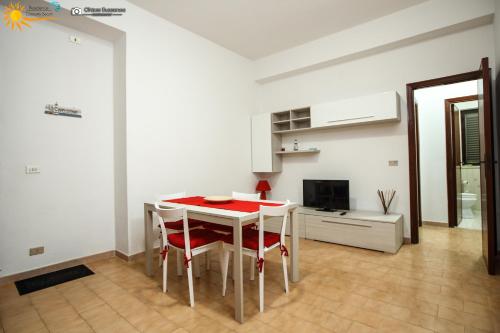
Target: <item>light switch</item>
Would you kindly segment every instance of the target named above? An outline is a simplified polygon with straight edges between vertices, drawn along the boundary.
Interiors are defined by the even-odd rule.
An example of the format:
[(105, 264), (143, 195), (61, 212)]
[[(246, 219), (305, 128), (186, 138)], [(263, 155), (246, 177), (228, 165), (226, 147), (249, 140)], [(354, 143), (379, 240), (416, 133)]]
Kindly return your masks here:
[(40, 173), (40, 168), (39, 166), (31, 165), (26, 165), (25, 169), (25, 173), (28, 174), (36, 174)]
[(398, 166), (399, 162), (398, 164), (398, 160), (389, 160), (388, 163), (389, 166)]

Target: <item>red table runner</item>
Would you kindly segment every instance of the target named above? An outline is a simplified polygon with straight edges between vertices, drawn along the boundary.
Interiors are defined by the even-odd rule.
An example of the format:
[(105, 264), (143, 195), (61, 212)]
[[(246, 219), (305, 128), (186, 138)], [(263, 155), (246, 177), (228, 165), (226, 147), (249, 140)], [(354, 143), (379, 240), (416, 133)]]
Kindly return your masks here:
[(222, 209), (235, 211), (246, 212), (251, 213), (260, 211), (260, 205), (267, 206), (281, 206), (282, 204), (263, 202), (244, 201), (238, 200), (231, 200), (230, 202), (220, 203), (210, 203), (205, 201), (204, 197), (200, 196), (195, 196), (193, 197), (180, 198), (176, 199), (164, 200), (166, 202), (170, 202), (174, 203), (205, 207)]

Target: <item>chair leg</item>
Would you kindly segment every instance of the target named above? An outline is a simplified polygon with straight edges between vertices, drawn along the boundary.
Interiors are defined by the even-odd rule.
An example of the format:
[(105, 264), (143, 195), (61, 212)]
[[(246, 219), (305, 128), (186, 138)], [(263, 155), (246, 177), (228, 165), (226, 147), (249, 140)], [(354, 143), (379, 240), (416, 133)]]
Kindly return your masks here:
[(192, 267), (192, 263), (190, 262), (189, 261), (187, 270), (188, 280), (189, 289), (190, 305), (192, 307), (194, 307), (194, 297), (193, 284)]
[(221, 267), (222, 283), (222, 295), (225, 296), (227, 283), (227, 277), (229, 262), (229, 255), (230, 255), (229, 251), (225, 250), (221, 250), (220, 253), (220, 263)]
[(200, 260), (199, 256), (197, 256), (192, 258), (193, 262), (194, 270), (194, 275), (196, 278), (200, 278), (201, 277), (200, 268)]
[(283, 272), (284, 276), (284, 283), (285, 293), (287, 293), (288, 295), (289, 289), (288, 280), (287, 263), (286, 256), (283, 255), (281, 256), (282, 258)]
[(253, 280), (255, 279), (255, 273), (256, 259), (253, 257), (249, 257), (250, 259), (250, 280), (254, 281)]
[[(163, 291), (165, 294), (168, 288), (167, 284), (168, 278), (168, 252), (166, 256), (165, 254), (165, 259), (163, 259)], [(160, 255), (161, 257), (161, 254)]]
[(177, 270), (177, 274), (178, 276), (182, 276), (183, 274), (183, 260), (182, 251), (176, 251)]
[(211, 265), (210, 256), (210, 251), (207, 251), (205, 255), (206, 269), (207, 271), (210, 270), (210, 263)]
[(264, 267), (262, 267), (262, 271), (259, 272), (259, 298), (260, 312), (263, 312), (264, 310)]
[(158, 258), (158, 264), (161, 268), (163, 262), (163, 258), (161, 253), (163, 248), (163, 242), (161, 236), (160, 238), (160, 242)]

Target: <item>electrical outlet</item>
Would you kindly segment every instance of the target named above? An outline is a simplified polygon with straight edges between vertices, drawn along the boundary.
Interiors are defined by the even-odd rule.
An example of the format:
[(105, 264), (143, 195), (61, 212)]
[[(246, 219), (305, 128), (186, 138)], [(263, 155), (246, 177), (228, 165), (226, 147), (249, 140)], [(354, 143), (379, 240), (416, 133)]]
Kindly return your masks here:
[(36, 174), (40, 173), (40, 167), (35, 165), (26, 165), (25, 168), (25, 173), (28, 174)]
[(39, 255), (44, 253), (44, 247), (42, 246), (38, 247), (32, 248), (29, 249), (29, 254), (30, 256)]
[(388, 163), (389, 166), (398, 166), (399, 162), (398, 164), (398, 160), (389, 160)]

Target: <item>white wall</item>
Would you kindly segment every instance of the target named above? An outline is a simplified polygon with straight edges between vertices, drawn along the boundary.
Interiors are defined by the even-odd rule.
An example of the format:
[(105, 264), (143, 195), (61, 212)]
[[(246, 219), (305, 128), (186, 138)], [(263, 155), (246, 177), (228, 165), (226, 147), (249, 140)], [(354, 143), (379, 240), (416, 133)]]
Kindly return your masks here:
[[(121, 17), (102, 18), (98, 20), (126, 32), (126, 111), (128, 231), (128, 255), (144, 251), (143, 203), (154, 199), (157, 194), (184, 191), (193, 194), (227, 194), (233, 190), (250, 191), (255, 185), (255, 179), (251, 172), (250, 125), (249, 114), (255, 110), (255, 84), (253, 80), (253, 63), (246, 59), (131, 4), (123, 1), (108, 1), (107, 6), (126, 7), (126, 14)], [(81, 2), (72, 0), (61, 4), (67, 8), (78, 6)], [(88, 1), (85, 6), (102, 6), (100, 1)]]
[[(35, 22), (32, 28), (21, 32), (0, 28), (0, 135), (0, 259), (1, 275), (7, 275), (68, 260), (115, 249), (113, 195), (113, 48), (111, 43), (80, 33), (82, 41), (80, 46), (69, 43), (68, 39), (75, 31), (48, 22)], [(81, 119), (43, 114), (45, 105), (57, 102), (61, 105), (81, 108), (83, 115)], [(41, 169), (41, 174), (26, 175), (24, 169), (27, 164), (39, 165)], [(45, 245), (45, 254), (28, 257), (28, 248)]]
[[(405, 214), (405, 236), (409, 237), (409, 205), (406, 92), (406, 84), (412, 82), (470, 71), (477, 69), (481, 58), (487, 56), (493, 58), (494, 53), (492, 25), (488, 25), (399, 48), (356, 60), (295, 76), (259, 85), (258, 92), (259, 112), (270, 112), (319, 103), (391, 90), (397, 90), (401, 97), (402, 119), (400, 123), (353, 127), (289, 136), (285, 138), (285, 144), (290, 144), (296, 137), (303, 146), (315, 146), (322, 150), (316, 157), (307, 156), (299, 157), (286, 157), (283, 164), (283, 172), (271, 178), (273, 198), (286, 198), (302, 201), (301, 179), (306, 178), (351, 179), (352, 208), (373, 210), (381, 209), (376, 192), (377, 188), (393, 188), (397, 190), (397, 196), (391, 210)], [(388, 160), (399, 160), (399, 167), (388, 167)]]
[(417, 90), (415, 93), (415, 100), (418, 105), (418, 118), (420, 150), (421, 207), (422, 213), (422, 220), (427, 221), (444, 223), (448, 223), (448, 215), (447, 204), (448, 200), (447, 191), (446, 146), (446, 137), (444, 99), (473, 95), (477, 94), (477, 81), (470, 81), (461, 83)]
[(414, 43), (428, 38), (432, 36), (437, 37), (453, 32), (492, 22), (494, 10), (495, 10), (493, 0), (480, 0), (476, 1), (464, 0), (431, 0), (350, 28), (257, 60), (256, 65), (256, 81), (264, 82), (305, 72), (331, 65), (354, 60), (379, 52)]

